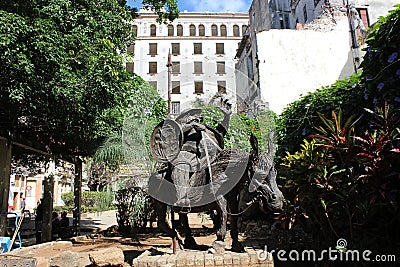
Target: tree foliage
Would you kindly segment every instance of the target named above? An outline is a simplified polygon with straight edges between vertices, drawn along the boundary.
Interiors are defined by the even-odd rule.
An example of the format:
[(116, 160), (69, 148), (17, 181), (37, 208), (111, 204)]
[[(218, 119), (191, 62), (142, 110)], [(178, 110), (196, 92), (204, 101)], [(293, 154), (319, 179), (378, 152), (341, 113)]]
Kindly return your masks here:
[[(225, 148), (235, 148), (247, 151), (251, 150), (249, 139), (251, 134), (255, 135), (259, 141), (259, 151), (268, 151), (268, 142), (271, 131), (275, 130), (275, 126), (276, 114), (271, 111), (259, 111), (254, 118), (250, 118), (246, 115), (240, 113), (231, 115), (228, 131), (224, 139), (224, 144)], [(218, 106), (213, 105), (212, 101), (208, 104), (198, 98), (191, 104), (196, 108), (200, 108), (202, 111), (201, 115), (202, 119), (202, 123), (215, 128), (224, 118), (223, 113)], [(218, 96), (214, 96), (215, 99)]]
[[(123, 114), (131, 95), (131, 77), (124, 69), (122, 56), (118, 51), (124, 51), (133, 39), (131, 23), (135, 15), (126, 5), (126, 1), (106, 0), (95, 1), (47, 0), (21, 1), (0, 1), (0, 122), (0, 128), (11, 135), (21, 134), (30, 139), (41, 143), (54, 153), (73, 154), (90, 154), (105, 137), (121, 128), (123, 120)], [(145, 1), (151, 5), (155, 5), (155, 11), (160, 11), (163, 4), (170, 6), (169, 12), (175, 12), (175, 1)], [(171, 19), (177, 16), (171, 15)]]
[(124, 114), (123, 126), (121, 130), (108, 136), (96, 150), (92, 160), (89, 165), (90, 175), (89, 179), (91, 184), (104, 186), (116, 180), (121, 165), (129, 165), (143, 163), (147, 168), (149, 175), (154, 169), (155, 162), (151, 158), (149, 139), (155, 126), (166, 118), (167, 114), (167, 108), (166, 101), (161, 98), (157, 91), (140, 77), (137, 77), (132, 81), (131, 88), (132, 95), (127, 108)]
[(175, 19), (179, 16), (179, 12), (176, 0), (143, 0), (142, 3), (145, 8), (149, 8), (153, 10), (158, 15), (157, 22), (162, 23), (166, 23)]

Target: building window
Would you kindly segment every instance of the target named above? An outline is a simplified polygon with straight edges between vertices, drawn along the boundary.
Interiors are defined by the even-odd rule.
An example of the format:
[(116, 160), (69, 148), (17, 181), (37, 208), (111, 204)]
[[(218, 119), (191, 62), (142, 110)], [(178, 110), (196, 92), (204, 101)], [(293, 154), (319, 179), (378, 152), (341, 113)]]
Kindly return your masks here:
[(211, 27), (211, 30), (212, 36), (218, 36), (218, 29), (216, 25), (214, 23)]
[(180, 102), (171, 102), (171, 114), (180, 114)]
[(157, 89), (157, 81), (150, 81), (148, 82), (150, 86), (154, 88), (156, 91)]
[(127, 54), (130, 55), (134, 55), (135, 49), (135, 44), (133, 44), (127, 47)]
[(172, 81), (172, 89), (171, 93), (174, 94), (180, 94), (180, 81)]
[(198, 94), (202, 94), (203, 92), (203, 82), (201, 81), (196, 81), (195, 84), (195, 92), (193, 93)]
[(133, 37), (137, 37), (137, 31), (138, 29), (136, 25), (133, 25), (132, 29), (133, 33)]
[(304, 23), (306, 23), (308, 18), (307, 15), (307, 10), (306, 3), (303, 8)]
[(218, 93), (222, 94), (226, 94), (226, 81), (217, 81)]
[(174, 26), (170, 24), (169, 26), (168, 24), (168, 36), (174, 36)]
[(366, 28), (370, 26), (370, 22), (368, 13), (368, 9), (366, 8), (357, 8), (357, 10), (361, 19), (363, 23)]
[(200, 24), (198, 28), (199, 30), (199, 36), (205, 36), (205, 29), (204, 25)]
[(172, 73), (175, 74), (179, 74), (180, 72), (180, 62), (172, 62)]
[(225, 25), (221, 25), (220, 28), (220, 32), (221, 36), (227, 36), (226, 26)]
[(233, 36), (235, 37), (239, 37), (240, 35), (239, 30), (239, 26), (238, 25), (234, 25), (233, 28)]
[(289, 14), (285, 13), (284, 14), (285, 28), (288, 29), (290, 29), (289, 16)]
[(175, 55), (179, 55), (180, 53), (180, 44), (178, 43), (173, 43), (171, 44), (172, 48), (172, 54)]
[(196, 29), (195, 25), (192, 24), (189, 26), (190, 36), (196, 36)]
[(156, 36), (156, 25), (152, 24), (150, 26), (150, 36)]
[(225, 62), (221, 61), (219, 62), (217, 62), (217, 74), (225, 74)]
[(202, 62), (194, 62), (194, 73), (197, 74), (201, 74), (203, 73), (202, 68)]
[(157, 43), (149, 43), (149, 55), (152, 55), (153, 56), (157, 54)]
[(156, 74), (157, 72), (157, 62), (149, 62), (149, 74)]
[(134, 63), (126, 63), (126, 71), (130, 73), (134, 73)]
[(224, 43), (216, 43), (216, 54), (224, 54)]
[(280, 27), (280, 29), (288, 29), (290, 28), (289, 21), (289, 14), (282, 12), (283, 13), (279, 13)]
[(245, 35), (246, 31), (248, 27), (247, 25), (242, 25), (242, 35)]
[(202, 54), (202, 43), (194, 43), (194, 54)]
[(183, 26), (179, 24), (178, 26), (177, 24), (177, 36), (183, 36)]

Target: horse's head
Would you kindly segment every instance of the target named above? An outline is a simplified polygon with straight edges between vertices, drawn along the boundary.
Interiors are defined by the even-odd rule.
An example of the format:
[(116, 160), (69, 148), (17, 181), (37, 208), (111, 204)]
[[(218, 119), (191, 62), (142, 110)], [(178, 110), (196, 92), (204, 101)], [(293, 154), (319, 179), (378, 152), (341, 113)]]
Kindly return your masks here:
[(262, 206), (266, 207), (271, 210), (279, 210), (283, 208), (284, 197), (282, 193), (279, 189), (277, 185), (276, 180), (277, 173), (273, 165), (274, 164), (268, 164), (271, 160), (266, 160), (261, 156), (259, 160), (257, 165), (253, 166), (252, 177), (249, 187), (249, 192), (257, 192), (258, 197), (262, 200), (261, 202)]
[(273, 156), (275, 152), (275, 146), (273, 141), (275, 132), (271, 132), (269, 139), (268, 148), (268, 153), (258, 153), (258, 142), (257, 138), (253, 134), (250, 138), (250, 141), (253, 151), (250, 162), (251, 163), (250, 170), (250, 175), (251, 179), (249, 187), (249, 192), (257, 192), (259, 198), (261, 198), (261, 203), (265, 208), (265, 206), (272, 210), (279, 210), (283, 208), (284, 197), (282, 193), (279, 189), (276, 182), (277, 172), (274, 167)]
[(258, 193), (256, 198), (261, 198), (261, 202), (262, 208), (266, 207), (271, 210), (278, 210), (282, 209), (283, 205), (284, 198), (282, 193), (279, 189), (276, 183), (276, 171), (274, 165), (275, 144), (274, 141), (275, 132), (273, 131), (269, 134), (268, 147), (268, 152), (258, 153), (258, 141), (255, 135), (251, 134), (250, 138), (250, 142), (252, 149), (252, 153), (250, 157), (250, 166), (249, 170), (251, 179), (249, 187), (249, 191), (250, 193), (254, 192)]

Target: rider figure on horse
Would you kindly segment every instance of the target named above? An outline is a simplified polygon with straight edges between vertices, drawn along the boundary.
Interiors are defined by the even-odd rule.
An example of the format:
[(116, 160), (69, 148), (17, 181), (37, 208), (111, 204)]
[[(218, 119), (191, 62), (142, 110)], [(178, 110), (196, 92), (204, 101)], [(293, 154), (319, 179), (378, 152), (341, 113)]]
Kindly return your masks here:
[(195, 198), (200, 196), (188, 196), (190, 189), (190, 177), (196, 172), (205, 170), (210, 162), (212, 162), (223, 148), (223, 139), (228, 130), (231, 112), (231, 105), (226, 101), (221, 100), (220, 110), (222, 111), (224, 117), (215, 128), (201, 124), (201, 110), (190, 110), (180, 115), (176, 120), (181, 126), (183, 134), (183, 141), (182, 146), (177, 157), (170, 162), (172, 166), (172, 179), (176, 189), (176, 194), (177, 200), (174, 206), (184, 207), (186, 208), (190, 207), (190, 198)]

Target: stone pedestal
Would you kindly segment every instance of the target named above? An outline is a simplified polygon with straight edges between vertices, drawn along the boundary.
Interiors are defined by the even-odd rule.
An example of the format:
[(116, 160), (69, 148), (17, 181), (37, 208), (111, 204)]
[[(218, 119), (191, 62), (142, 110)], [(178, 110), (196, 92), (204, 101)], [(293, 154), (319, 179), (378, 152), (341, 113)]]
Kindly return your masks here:
[(245, 248), (245, 253), (238, 253), (227, 250), (226, 251), (224, 246), (224, 253), (220, 254), (212, 254), (205, 251), (186, 250), (178, 251), (175, 255), (170, 251), (166, 251), (162, 248), (153, 248), (152, 251), (145, 251), (138, 257), (133, 260), (132, 265), (133, 267), (150, 266), (158, 267), (165, 266), (171, 267), (186, 266), (201, 266), (205, 267), (218, 266), (228, 266), (233, 267), (252, 266), (273, 267), (274, 263), (272, 258), (262, 259), (258, 259), (258, 254), (256, 250), (252, 248)]

